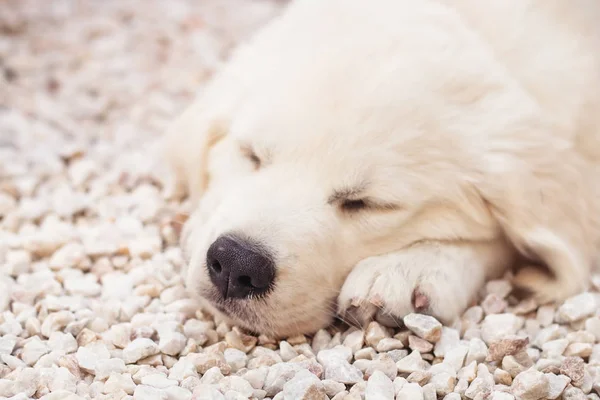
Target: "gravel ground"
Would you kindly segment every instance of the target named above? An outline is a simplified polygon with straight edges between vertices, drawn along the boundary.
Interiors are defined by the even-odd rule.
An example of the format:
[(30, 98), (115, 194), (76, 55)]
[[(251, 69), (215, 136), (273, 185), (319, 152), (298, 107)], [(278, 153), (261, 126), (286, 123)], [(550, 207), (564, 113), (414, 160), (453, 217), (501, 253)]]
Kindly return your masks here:
[(164, 168), (157, 161), (155, 140), (215, 69), (232, 46), (276, 12), (281, 3), (251, 0), (204, 0), (200, 1), (116, 0), (3, 0), (0, 7), (0, 398), (23, 399), (268, 399), (480, 399), (600, 399), (600, 274), (592, 279), (591, 291), (554, 306), (514, 300), (508, 280), (489, 282), (475, 305), (454, 326), (445, 327), (431, 317), (407, 315), (404, 329), (392, 331), (372, 322), (364, 332), (338, 324), (311, 337), (299, 336), (280, 341), (248, 335), (202, 312), (186, 294), (178, 272), (183, 260), (176, 240), (187, 205), (171, 198)]

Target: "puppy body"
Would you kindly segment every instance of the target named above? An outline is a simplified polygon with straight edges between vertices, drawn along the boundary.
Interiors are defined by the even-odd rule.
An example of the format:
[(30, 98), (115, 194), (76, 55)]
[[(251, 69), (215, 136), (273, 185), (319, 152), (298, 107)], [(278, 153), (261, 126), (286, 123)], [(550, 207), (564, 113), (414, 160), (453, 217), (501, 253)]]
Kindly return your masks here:
[[(168, 154), (181, 182), (197, 205), (186, 226), (182, 244), (191, 261), (185, 277), (192, 291), (207, 300), (207, 306), (249, 329), (280, 335), (311, 331), (328, 324), (335, 310), (361, 323), (375, 317), (390, 323), (416, 309), (449, 321), (464, 309), (483, 283), (512, 265), (517, 255), (549, 268), (549, 275), (527, 267), (516, 276), (517, 283), (533, 291), (542, 301), (561, 299), (585, 288), (600, 242), (600, 31), (600, 5), (594, 0), (505, 1), (379, 0), (375, 6), (360, 0), (299, 0), (237, 51), (196, 102), (176, 121), (166, 138)], [(206, 273), (206, 250), (220, 235), (239, 235), (270, 250), (278, 273), (272, 290), (262, 298), (220, 299)], [(361, 209), (347, 208), (351, 201), (362, 201)]]

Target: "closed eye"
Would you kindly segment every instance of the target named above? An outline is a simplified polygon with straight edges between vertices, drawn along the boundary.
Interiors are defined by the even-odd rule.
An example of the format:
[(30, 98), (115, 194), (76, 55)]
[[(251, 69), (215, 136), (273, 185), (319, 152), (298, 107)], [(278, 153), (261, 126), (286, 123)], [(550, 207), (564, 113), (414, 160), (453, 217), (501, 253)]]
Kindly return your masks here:
[(360, 187), (356, 188), (353, 188), (341, 190), (337, 190), (328, 198), (328, 203), (336, 207), (341, 211), (347, 214), (356, 213), (364, 211), (394, 211), (402, 208), (401, 206), (376, 199), (368, 197), (360, 197), (365, 194), (364, 192), (364, 187)]
[(262, 164), (262, 160), (257, 156), (254, 150), (250, 146), (246, 145), (242, 145), (241, 147), (241, 151), (245, 158), (247, 158), (252, 164), (255, 170), (259, 169), (260, 168)]
[(362, 212), (367, 211), (376, 211), (380, 212), (385, 211), (392, 211), (397, 210), (402, 208), (395, 204), (387, 203), (383, 202), (379, 202), (369, 198), (362, 198), (360, 199), (344, 199), (338, 202), (338, 206), (342, 212), (349, 214)]
[(340, 207), (343, 211), (348, 212), (354, 212), (359, 211), (365, 209), (369, 207), (368, 203), (365, 200), (361, 199), (345, 199), (347, 200), (343, 200), (340, 204)]

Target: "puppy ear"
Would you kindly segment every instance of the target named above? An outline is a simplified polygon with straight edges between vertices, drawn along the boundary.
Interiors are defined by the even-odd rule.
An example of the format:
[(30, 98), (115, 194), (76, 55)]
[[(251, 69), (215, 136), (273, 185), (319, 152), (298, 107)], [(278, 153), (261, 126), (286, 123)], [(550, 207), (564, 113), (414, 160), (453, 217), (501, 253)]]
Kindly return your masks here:
[(199, 199), (207, 187), (209, 178), (208, 173), (208, 155), (211, 147), (225, 135), (226, 130), (224, 124), (207, 112), (200, 101), (196, 101), (183, 112), (169, 127), (164, 137), (164, 155), (175, 176), (173, 191), (175, 196), (181, 197), (188, 194), (193, 204)]
[(575, 154), (548, 154), (547, 149), (535, 148), (527, 154), (521, 154), (520, 159), (503, 160), (503, 166), (510, 165), (510, 172), (503, 168), (503, 172), (486, 179), (486, 186), (483, 196), (490, 206), (490, 210), (502, 227), (506, 235), (520, 253), (527, 259), (548, 269), (549, 274), (539, 268), (525, 267), (518, 272), (515, 278), (516, 285), (534, 293), (539, 301), (560, 301), (586, 288), (593, 260), (593, 235), (588, 213), (591, 194), (585, 184), (582, 167)]

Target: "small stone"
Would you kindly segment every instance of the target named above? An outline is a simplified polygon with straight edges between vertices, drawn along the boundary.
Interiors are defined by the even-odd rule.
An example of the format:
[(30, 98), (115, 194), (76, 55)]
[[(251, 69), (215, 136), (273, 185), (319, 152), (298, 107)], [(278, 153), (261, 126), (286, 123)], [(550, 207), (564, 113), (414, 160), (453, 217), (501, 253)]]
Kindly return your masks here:
[(0, 355), (11, 355), (15, 347), (17, 342), (17, 338), (13, 335), (8, 334), (6, 335), (0, 336)]
[[(168, 395), (165, 391), (150, 386), (144, 385), (137, 385), (133, 394), (133, 400), (170, 400)], [(217, 397), (199, 397), (199, 399), (206, 399), (208, 400), (213, 399), (217, 399)], [(220, 398), (223, 399), (223, 397)]]
[(594, 335), (595, 339), (596, 342), (600, 342), (600, 317), (591, 317), (593, 318), (588, 318), (585, 323), (585, 330), (590, 333)]
[(346, 387), (342, 383), (331, 380), (322, 380), (323, 387), (325, 391), (325, 394), (331, 398), (344, 391)]
[(357, 360), (353, 365), (360, 370), (364, 374), (364, 378), (367, 379), (376, 371), (380, 371), (384, 373), (391, 379), (395, 379), (397, 375), (398, 370), (397, 369), (396, 362), (386, 353), (377, 355), (373, 360), (364, 359), (362, 360)]
[(126, 372), (126, 367), (124, 362), (122, 359), (113, 358), (107, 359), (98, 360), (95, 365), (94, 370), (96, 379), (103, 380), (108, 378), (112, 374), (120, 374)]
[(403, 350), (405, 349), (401, 350), (394, 350), (387, 352), (387, 353), (394, 362), (398, 362), (409, 354), (408, 350)]
[(228, 375), (231, 371), (231, 367), (227, 364), (223, 355), (216, 353), (190, 353), (187, 357), (195, 366), (197, 370), (200, 374), (203, 374), (211, 368), (217, 366), (224, 375)]
[(85, 247), (79, 243), (73, 242), (66, 244), (53, 253), (53, 254), (49, 261), (49, 268), (55, 270), (59, 270), (67, 268), (74, 268), (82, 264), (86, 258)]
[(584, 358), (588, 358), (592, 353), (593, 345), (589, 343), (573, 343), (568, 346), (563, 354), (568, 357), (574, 356)]
[(365, 400), (385, 400), (394, 398), (394, 386), (391, 379), (387, 375), (380, 371), (375, 371), (369, 378), (367, 382), (365, 393)]
[(247, 353), (255, 347), (257, 342), (257, 338), (253, 336), (244, 334), (234, 330), (226, 332), (225, 339), (228, 345), (239, 350), (243, 351)]
[(403, 321), (406, 327), (419, 337), (432, 343), (436, 343), (440, 340), (442, 333), (442, 324), (433, 317), (421, 314), (412, 313), (404, 317)]
[(503, 298), (495, 294), (488, 294), (484, 300), (482, 301), (481, 305), (486, 315), (495, 314), (503, 313), (506, 309), (508, 304)]
[(380, 352), (385, 352), (393, 350), (401, 349), (404, 347), (402, 342), (400, 340), (392, 338), (382, 338), (378, 343), (376, 347), (377, 351)]
[(511, 387), (513, 393), (518, 400), (537, 400), (546, 398), (549, 392), (549, 382), (547, 377), (542, 373), (534, 369), (529, 369), (517, 375), (514, 379)]
[(572, 386), (568, 386), (564, 391), (562, 397), (563, 400), (587, 400), (587, 398), (584, 392), (580, 389), (576, 387)]
[(174, 356), (180, 353), (186, 345), (187, 339), (182, 333), (174, 331), (168, 331), (160, 334), (160, 337), (158, 347), (161, 353), (169, 355)]
[(548, 381), (549, 386), (547, 396), (548, 399), (551, 400), (557, 399), (563, 392), (567, 386), (571, 381), (569, 377), (562, 375), (558, 375), (551, 373), (546, 373), (545, 375)]
[(423, 386), (428, 383), (431, 378), (432, 374), (430, 372), (426, 371), (416, 371), (412, 373), (405, 379), (409, 382), (416, 383), (420, 385), (421, 386)]
[(433, 349), (433, 344), (426, 340), (418, 337), (416, 336), (410, 335), (408, 339), (409, 343), (409, 348), (414, 351), (417, 351), (421, 353), (428, 353), (432, 351)]
[(443, 327), (440, 339), (435, 345), (434, 350), (434, 355), (437, 357), (444, 357), (446, 353), (453, 348), (454, 348), (460, 343), (460, 339), (459, 332), (453, 328)]
[(225, 360), (231, 367), (232, 372), (236, 372), (241, 369), (245, 367), (248, 359), (246, 353), (240, 350), (232, 348), (229, 348), (224, 351)]
[(446, 372), (440, 372), (442, 373), (433, 374), (430, 380), (429, 379), (429, 384), (433, 385), (436, 390), (436, 394), (439, 396), (445, 396), (453, 391), (456, 383), (456, 377)]
[(495, 314), (486, 316), (482, 323), (481, 330), (482, 328), (482, 338), (486, 344), (490, 345), (493, 342), (508, 336), (515, 335), (520, 327), (523, 325), (523, 319), (513, 314), (506, 313), (502, 314)]
[(320, 329), (314, 336), (312, 342), (312, 348), (314, 353), (317, 354), (322, 350), (326, 348), (330, 342), (332, 338), (329, 332), (324, 329)]
[(212, 368), (205, 372), (200, 380), (201, 385), (202, 384), (218, 384), (224, 377), (224, 375), (223, 375), (218, 367), (212, 367)]
[(540, 330), (537, 334), (534, 342), (536, 346), (541, 347), (546, 343), (553, 340), (560, 339), (565, 339), (567, 334), (566, 330), (558, 325), (554, 324)]
[(368, 345), (374, 348), (376, 348), (379, 341), (389, 336), (384, 328), (376, 321), (371, 321), (367, 327), (365, 336), (365, 340)]
[(279, 345), (280, 345), (280, 355), (283, 361), (288, 361), (298, 356), (298, 354), (296, 350), (286, 341), (281, 341)]
[(553, 323), (554, 319), (555, 311), (555, 307), (552, 305), (545, 305), (538, 308), (537, 313), (536, 319), (540, 324), (544, 328), (549, 326)]
[(557, 312), (557, 317), (562, 321), (569, 323), (581, 320), (593, 316), (597, 307), (595, 295), (589, 292), (586, 292), (567, 299), (559, 308)]
[(469, 348), (465, 345), (459, 345), (446, 352), (443, 363), (451, 366), (455, 373), (457, 372), (464, 366), (466, 357), (468, 353)]
[(183, 328), (184, 334), (186, 337), (194, 339), (198, 344), (203, 345), (207, 340), (207, 333), (211, 328), (211, 324), (204, 321), (200, 321), (195, 319), (191, 319), (186, 321)]
[(569, 343), (567, 339), (557, 339), (548, 341), (542, 345), (542, 349), (545, 356), (551, 358), (556, 358), (562, 355), (565, 351)]
[(399, 373), (407, 373), (409, 374), (416, 371), (427, 371), (430, 367), (429, 363), (428, 363), (422, 359), (421, 354), (417, 351), (413, 351), (412, 353), (400, 360), (396, 364)]
[(476, 378), (477, 374), (477, 363), (476, 361), (472, 361), (472, 362), (458, 371), (457, 376), (458, 379), (463, 379), (470, 383), (471, 382)]
[(360, 350), (364, 343), (365, 335), (364, 331), (360, 330), (355, 330), (347, 335), (344, 340), (343, 345), (351, 349), (353, 354)]
[(461, 395), (457, 393), (450, 393), (445, 396), (444, 396), (443, 400), (461, 400)]
[(363, 376), (362, 372), (355, 367), (351, 365), (346, 361), (342, 359), (338, 359), (330, 363), (325, 366), (325, 378), (346, 384), (354, 384), (359, 382), (363, 380)]
[(500, 368), (496, 368), (494, 372), (494, 379), (496, 383), (496, 384), (500, 384), (504, 385), (509, 386), (512, 384), (512, 376), (506, 371)]
[(477, 372), (477, 376), (472, 382), (469, 387), (465, 392), (465, 396), (470, 399), (474, 399), (478, 396), (484, 398), (490, 394), (494, 386), (494, 381), (493, 377), (489, 372), (486, 366), (482, 364), (478, 366)]
[(487, 357), (489, 353), (487, 345), (481, 339), (477, 338), (472, 338), (469, 343), (469, 349), (466, 358), (465, 362), (468, 364), (475, 360), (478, 363), (482, 363)]
[(326, 397), (325, 389), (323, 383), (313, 374), (306, 370), (301, 370), (290, 380), (283, 385), (283, 394), (284, 398), (303, 400), (321, 400)]
[(489, 346), (489, 353), (485, 361), (498, 361), (502, 360), (505, 356), (509, 355), (513, 355), (525, 349), (529, 343), (529, 339), (526, 337), (508, 336), (503, 338), (492, 341)]
[(180, 387), (175, 386), (171, 386), (163, 390), (166, 393), (169, 400), (191, 400), (192, 396), (192, 392), (187, 389)]
[(594, 344), (596, 340), (595, 336), (593, 333), (582, 330), (577, 331), (568, 333), (566, 338), (571, 344), (578, 343), (585, 343)]
[(367, 381), (362, 381), (355, 384), (350, 388), (349, 393), (353, 397), (361, 399), (365, 397), (366, 385)]
[(513, 378), (517, 376), (519, 374), (527, 369), (526, 367), (519, 363), (515, 357), (513, 356), (507, 356), (503, 358), (502, 362), (501, 367), (510, 374)]
[(30, 252), (23, 250), (13, 250), (6, 253), (3, 269), (9, 275), (15, 277), (19, 276), (19, 275), (28, 273), (31, 267), (31, 263), (32, 261)]
[(87, 297), (93, 297), (99, 295), (101, 292), (102, 288), (94, 275), (85, 275), (82, 277), (74, 277), (65, 279), (63, 284), (67, 292), (73, 295), (81, 295)]
[(134, 383), (130, 374), (124, 374), (112, 373), (105, 383), (103, 387), (103, 393), (107, 394), (116, 393), (123, 391), (128, 394), (133, 394), (136, 387), (135, 383)]
[(396, 400), (424, 400), (423, 389), (418, 384), (414, 383), (405, 383), (397, 393), (396, 396)]
[(331, 400), (352, 400), (356, 399), (354, 397), (350, 395), (348, 391), (344, 390), (333, 397), (332, 398)]
[(134, 363), (139, 360), (159, 353), (159, 349), (155, 342), (149, 339), (145, 338), (138, 338), (128, 344), (123, 350), (123, 359), (126, 364)]
[(372, 348), (371, 347), (367, 347), (359, 350), (354, 354), (354, 358), (357, 360), (361, 359), (365, 359), (372, 360), (377, 355), (376, 351)]
[(50, 352), (50, 349), (47, 342), (42, 342), (38, 337), (34, 337), (26, 343), (23, 347), (21, 358), (26, 364), (30, 366), (34, 364), (44, 355)]
[(172, 386), (177, 386), (178, 384), (177, 380), (168, 379), (164, 374), (160, 373), (150, 374), (145, 376), (141, 378), (141, 384), (150, 386), (156, 388), (161, 389), (165, 389)]
[(288, 381), (294, 377), (299, 368), (298, 366), (292, 363), (280, 363), (270, 366), (264, 381), (263, 388), (266, 392), (267, 396), (271, 397), (283, 390), (283, 385)]
[(262, 389), (267, 375), (269, 371), (267, 367), (262, 367), (257, 369), (249, 370), (241, 376), (252, 385), (256, 389)]
[(583, 382), (585, 373), (585, 364), (582, 358), (576, 357), (566, 357), (563, 361), (560, 367), (560, 373), (567, 376), (571, 379), (571, 383), (576, 386), (580, 386)]
[(515, 398), (512, 394), (504, 392), (498, 391), (493, 391), (488, 399), (493, 400), (515, 400)]

